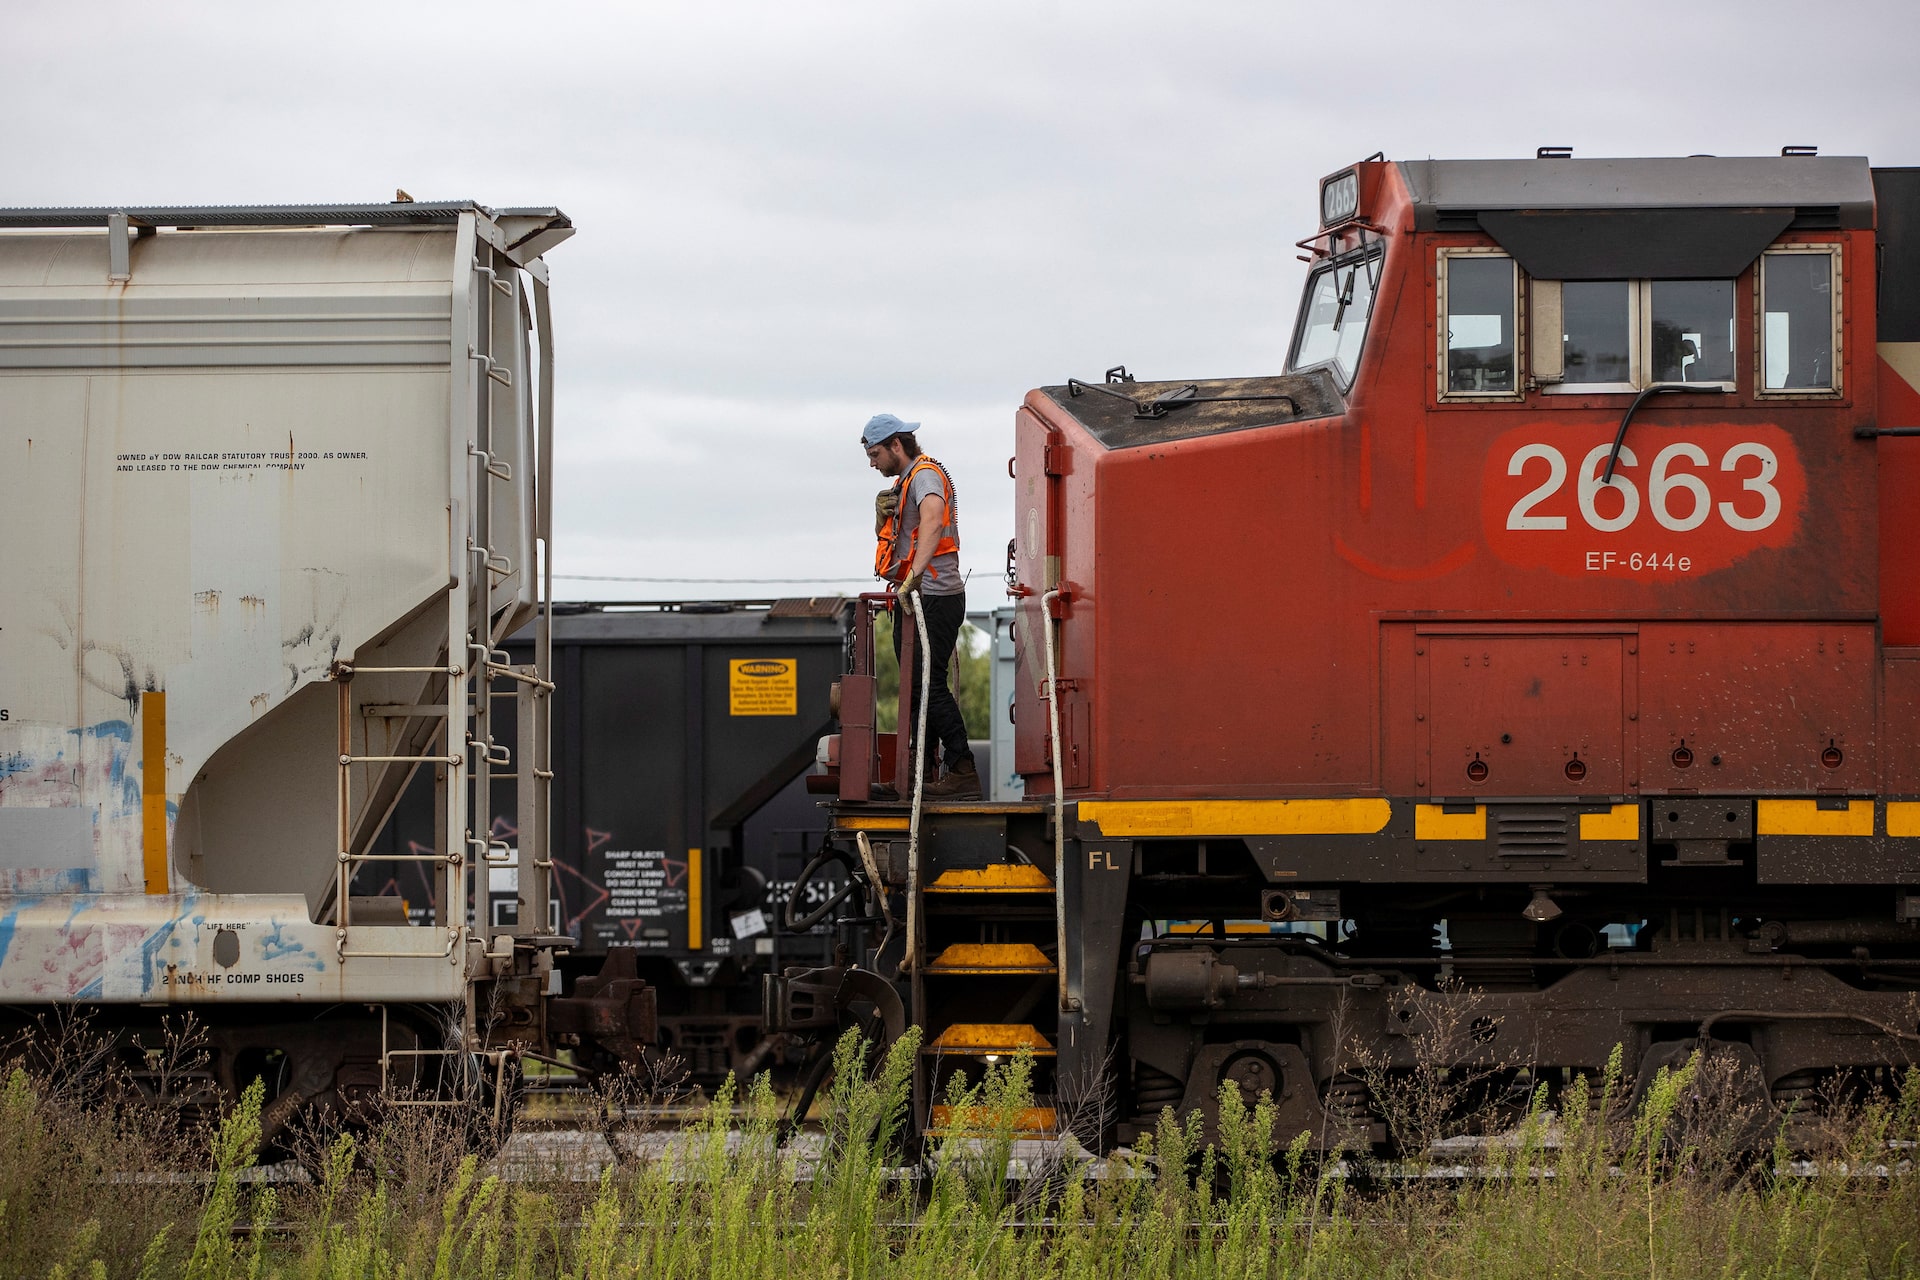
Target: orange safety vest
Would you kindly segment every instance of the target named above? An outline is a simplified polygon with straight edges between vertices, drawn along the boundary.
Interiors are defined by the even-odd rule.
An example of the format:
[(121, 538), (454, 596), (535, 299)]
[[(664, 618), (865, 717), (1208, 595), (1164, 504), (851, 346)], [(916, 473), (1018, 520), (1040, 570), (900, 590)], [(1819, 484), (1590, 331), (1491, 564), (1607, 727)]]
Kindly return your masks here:
[[(918, 513), (914, 512), (910, 521), (903, 522), (904, 513), (897, 502), (894, 514), (883, 522), (878, 535), (875, 562), (875, 576), (898, 582), (913, 561), (919, 530)], [(934, 550), (934, 557), (959, 551), (952, 481), (944, 468), (930, 456), (921, 454), (895, 484), (894, 491), (903, 503), (915, 475), (923, 467), (932, 469), (941, 479), (944, 491), (945, 516), (940, 529), (940, 538)], [(895, 555), (903, 527), (909, 541), (903, 555)], [(937, 579), (931, 560), (925, 574), (928, 580)]]

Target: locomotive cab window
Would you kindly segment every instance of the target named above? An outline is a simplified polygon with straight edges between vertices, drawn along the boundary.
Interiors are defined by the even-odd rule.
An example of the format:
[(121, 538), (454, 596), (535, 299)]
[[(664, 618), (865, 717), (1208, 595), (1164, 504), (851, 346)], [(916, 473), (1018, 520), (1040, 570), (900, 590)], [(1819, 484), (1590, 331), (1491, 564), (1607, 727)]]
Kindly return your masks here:
[(1376, 247), (1316, 267), (1309, 275), (1288, 368), (1293, 371), (1329, 366), (1343, 389), (1351, 386), (1366, 333), (1382, 261), (1381, 251)]
[(1520, 390), (1517, 375), (1517, 268), (1511, 256), (1482, 250), (1441, 250), (1438, 277), (1441, 338), (1442, 397), (1451, 399), (1514, 398)]
[(1710, 383), (1731, 387), (1734, 375), (1734, 292), (1732, 280), (1660, 280), (1649, 282), (1651, 324), (1650, 331), (1651, 376), (1654, 382)]
[(1764, 253), (1761, 258), (1759, 319), (1760, 387), (1762, 395), (1829, 394), (1839, 389), (1837, 365), (1839, 335), (1837, 254), (1832, 246), (1794, 246)]
[[(1735, 328), (1733, 281), (1724, 279), (1535, 281), (1533, 307), (1542, 320), (1534, 371), (1549, 391), (1566, 393), (1635, 392), (1653, 383), (1691, 383), (1733, 389)], [(1553, 350), (1548, 317), (1558, 316), (1559, 342)]]
[(1628, 281), (1569, 281), (1561, 286), (1562, 335), (1561, 352), (1564, 384), (1591, 389), (1632, 389), (1636, 380), (1634, 365), (1635, 296)]

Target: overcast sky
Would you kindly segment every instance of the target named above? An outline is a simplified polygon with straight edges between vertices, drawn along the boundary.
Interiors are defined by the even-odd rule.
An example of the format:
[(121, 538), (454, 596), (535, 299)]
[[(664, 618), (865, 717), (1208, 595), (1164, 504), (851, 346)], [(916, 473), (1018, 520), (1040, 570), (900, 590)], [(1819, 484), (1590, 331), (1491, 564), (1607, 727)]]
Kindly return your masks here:
[[(1011, 418), (1026, 389), (1126, 363), (1143, 378), (1245, 375), (1280, 369), (1303, 275), (1292, 242), (1313, 231), (1318, 178), (1377, 149), (1391, 158), (1529, 156), (1539, 144), (1571, 145), (1579, 155), (1773, 154), (1790, 142), (1897, 166), (1920, 164), (1920, 78), (1912, 70), (1920, 7), (1906, 3), (1188, 3), (806, 3), (134, 4), (0, 0), (6, 74), (0, 77), (0, 204), (247, 203), (472, 198), (491, 205), (557, 204), (580, 230), (552, 253), (558, 351), (558, 572), (693, 583), (561, 579), (565, 598), (680, 599), (858, 590), (871, 562), (870, 497), (879, 486), (855, 443), (866, 417), (882, 409), (925, 424), (921, 441), (955, 473), (973, 608), (994, 607), (1011, 521)], [(814, 585), (723, 583), (735, 578), (815, 579)]]

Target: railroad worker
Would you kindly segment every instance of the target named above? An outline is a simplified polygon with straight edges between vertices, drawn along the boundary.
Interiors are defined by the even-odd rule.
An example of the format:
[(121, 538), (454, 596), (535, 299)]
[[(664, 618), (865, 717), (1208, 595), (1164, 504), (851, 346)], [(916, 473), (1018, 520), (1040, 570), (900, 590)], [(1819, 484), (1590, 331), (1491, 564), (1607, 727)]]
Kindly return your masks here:
[[(928, 742), (921, 744), (928, 766), (923, 795), (949, 799), (978, 799), (982, 792), (961, 712), (949, 685), (949, 669), (966, 607), (965, 584), (960, 572), (957, 501), (951, 479), (942, 465), (921, 451), (914, 433), (920, 426), (884, 412), (870, 419), (860, 437), (870, 466), (895, 482), (875, 498), (876, 574), (892, 584), (902, 601), (917, 589), (927, 629), (927, 652), (917, 658), (931, 664), (926, 722)], [(899, 656), (902, 630), (915, 624), (904, 606), (896, 612), (893, 634), (895, 656)], [(913, 725), (902, 728), (910, 734), (918, 723), (920, 684), (917, 672), (911, 683)], [(946, 774), (935, 778), (942, 746), (945, 753)], [(899, 781), (902, 791), (911, 786), (911, 779)]]

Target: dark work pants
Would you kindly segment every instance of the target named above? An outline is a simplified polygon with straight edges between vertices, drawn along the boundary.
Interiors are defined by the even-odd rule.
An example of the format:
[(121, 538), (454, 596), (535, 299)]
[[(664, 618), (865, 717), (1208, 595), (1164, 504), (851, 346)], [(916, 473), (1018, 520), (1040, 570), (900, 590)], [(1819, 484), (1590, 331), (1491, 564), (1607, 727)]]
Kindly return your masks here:
[[(928, 738), (945, 747), (945, 760), (949, 769), (971, 758), (964, 721), (948, 679), (958, 633), (966, 614), (966, 594), (958, 594), (920, 597), (927, 625), (929, 654), (920, 652), (917, 629), (915, 633), (916, 663), (931, 660), (931, 678), (927, 716)], [(895, 657), (899, 658), (902, 630), (916, 628), (912, 616), (896, 608), (893, 637)], [(916, 669), (912, 676), (912, 722), (901, 729), (910, 734), (917, 728), (921, 673)], [(928, 751), (929, 764), (937, 762), (937, 752)], [(910, 778), (902, 786), (903, 793), (912, 786)]]

